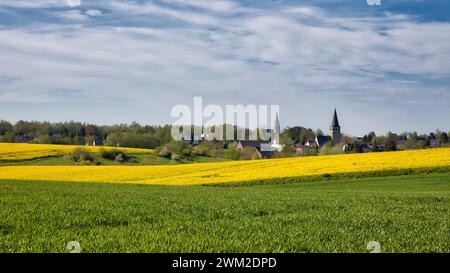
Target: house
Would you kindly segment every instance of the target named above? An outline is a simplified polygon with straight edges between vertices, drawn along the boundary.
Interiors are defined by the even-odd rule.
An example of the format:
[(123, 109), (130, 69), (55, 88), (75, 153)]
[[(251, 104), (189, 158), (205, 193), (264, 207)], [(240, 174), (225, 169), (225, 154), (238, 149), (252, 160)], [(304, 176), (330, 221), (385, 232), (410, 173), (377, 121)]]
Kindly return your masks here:
[(317, 136), (315, 140), (316, 145), (320, 147), (321, 147), (327, 143), (334, 140), (332, 138), (331, 136)]
[(311, 147), (317, 145), (316, 140), (314, 139), (309, 139), (311, 140), (307, 140), (304, 144), (304, 146), (309, 147)]
[(369, 145), (365, 143), (362, 143), (360, 146), (361, 152), (365, 153), (369, 152), (373, 152), (373, 148), (372, 145)]
[(436, 139), (430, 139), (430, 147), (432, 148), (436, 148), (441, 147), (441, 145), (440, 140)]
[(269, 142), (257, 141), (249, 140), (251, 141), (244, 140), (240, 140), (242, 141), (239, 141), (237, 146), (236, 148), (241, 151), (245, 148), (254, 148), (256, 151), (260, 159), (267, 159), (272, 157), (273, 153), (273, 151), (267, 148), (272, 144)]
[(343, 151), (345, 152), (352, 151), (354, 149), (354, 145), (352, 144), (344, 144), (342, 147)]

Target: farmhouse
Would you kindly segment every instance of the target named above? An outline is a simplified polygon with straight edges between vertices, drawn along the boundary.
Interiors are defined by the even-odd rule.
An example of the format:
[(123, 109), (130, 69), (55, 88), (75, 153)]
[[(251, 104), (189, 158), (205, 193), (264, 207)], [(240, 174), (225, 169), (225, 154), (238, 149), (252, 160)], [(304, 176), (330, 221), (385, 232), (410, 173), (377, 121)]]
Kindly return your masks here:
[(246, 148), (251, 148), (255, 149), (259, 159), (267, 159), (272, 157), (273, 151), (266, 148), (270, 147), (270, 142), (256, 141), (241, 141), (243, 140), (239, 141), (237, 146), (236, 148), (241, 151), (242, 151)]

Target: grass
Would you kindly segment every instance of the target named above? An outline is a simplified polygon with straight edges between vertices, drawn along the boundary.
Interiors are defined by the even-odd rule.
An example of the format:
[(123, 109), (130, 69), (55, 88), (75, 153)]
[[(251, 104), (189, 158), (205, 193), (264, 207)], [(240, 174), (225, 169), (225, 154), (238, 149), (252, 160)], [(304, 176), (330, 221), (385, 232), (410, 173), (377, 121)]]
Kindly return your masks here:
[(79, 241), (84, 252), (367, 252), (367, 242), (374, 240), (380, 242), (383, 252), (449, 252), (450, 173), (389, 177), (381, 177), (328, 181), (264, 185), (249, 187), (158, 186), (123, 184), (6, 181), (0, 181), (0, 252), (67, 252), (65, 247), (68, 241)]

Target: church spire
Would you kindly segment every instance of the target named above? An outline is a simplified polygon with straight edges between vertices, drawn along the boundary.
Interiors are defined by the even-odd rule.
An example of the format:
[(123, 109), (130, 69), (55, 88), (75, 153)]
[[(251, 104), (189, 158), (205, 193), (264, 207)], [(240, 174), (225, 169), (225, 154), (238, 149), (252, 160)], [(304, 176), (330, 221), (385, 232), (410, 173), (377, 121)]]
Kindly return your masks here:
[(278, 113), (276, 113), (274, 125), (274, 133), (279, 134), (280, 134), (281, 131), (280, 126), (279, 117)]
[(337, 112), (335, 108), (334, 113), (334, 114), (332, 122), (330, 127), (340, 127), (337, 115)]
[(337, 112), (335, 108), (333, 118), (331, 125), (329, 129), (329, 133), (331, 137), (334, 144), (338, 144), (341, 143), (341, 136), (342, 138), (341, 131), (341, 127), (340, 127), (337, 115)]

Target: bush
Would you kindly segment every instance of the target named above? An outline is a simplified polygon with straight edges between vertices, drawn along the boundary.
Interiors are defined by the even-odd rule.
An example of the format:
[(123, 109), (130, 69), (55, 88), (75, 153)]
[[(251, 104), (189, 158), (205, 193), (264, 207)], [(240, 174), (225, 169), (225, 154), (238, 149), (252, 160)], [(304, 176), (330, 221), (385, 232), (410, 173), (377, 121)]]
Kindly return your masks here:
[(171, 160), (177, 161), (181, 159), (181, 158), (177, 153), (176, 155), (175, 153), (171, 155)]
[(88, 151), (82, 148), (77, 148), (69, 155), (70, 159), (83, 165), (86, 165), (99, 164), (95, 159), (93, 155)]
[(302, 150), (297, 154), (300, 156), (317, 156), (318, 154), (318, 148), (315, 146), (307, 146), (309, 147), (304, 146)]
[(164, 146), (159, 153), (159, 156), (161, 157), (170, 158), (171, 156), (171, 152), (167, 149), (168, 148)]
[(171, 142), (165, 145), (161, 150), (159, 154), (161, 157), (165, 157), (169, 158), (174, 154), (175, 154), (179, 157), (184, 156), (191, 156), (193, 152), (193, 150), (192, 146), (182, 141), (171, 141)]
[(9, 143), (14, 143), (15, 141), (15, 135), (13, 133), (9, 132), (8, 131), (5, 135), (1, 136), (0, 137), (0, 142)]
[(329, 155), (344, 154), (344, 153), (342, 145), (331, 146), (331, 147), (327, 145), (323, 145), (319, 150), (319, 155)]
[(281, 158), (292, 157), (296, 156), (296, 149), (292, 145), (286, 144), (282, 147), (284, 148), (280, 151), (277, 151), (273, 152), (272, 158)]
[(200, 156), (217, 157), (223, 157), (224, 155), (223, 147), (221, 144), (210, 142), (204, 142), (194, 147), (192, 153), (194, 155)]
[(181, 154), (184, 156), (191, 156), (193, 151), (193, 150), (192, 146), (189, 146), (187, 147), (181, 151)]
[(240, 153), (240, 160), (250, 160), (259, 159), (260, 157), (256, 149), (252, 147), (244, 147)]
[(388, 134), (388, 135), (385, 141), (385, 151), (396, 151), (397, 149), (397, 137), (393, 134)]
[(109, 150), (102, 148), (101, 148), (99, 152), (99, 156), (102, 158), (110, 160), (115, 160), (116, 155), (115, 150)]
[(203, 144), (199, 144), (193, 148), (193, 154), (197, 156), (207, 156), (209, 152), (209, 146)]
[(236, 148), (237, 144), (235, 143), (233, 143), (229, 145), (228, 148), (224, 153), (224, 157), (228, 159), (235, 160), (239, 160), (241, 156), (241, 152)]
[(419, 140), (417, 143), (417, 148), (420, 149), (425, 149), (427, 146), (427, 142), (424, 140)]
[(125, 151), (114, 149), (107, 149), (101, 148), (99, 152), (100, 157), (101, 157), (108, 160), (113, 160), (120, 163), (127, 161), (131, 158)]
[(41, 135), (37, 138), (36, 142), (39, 144), (52, 144), (53, 141), (51, 136), (47, 135)]
[(123, 163), (126, 159), (123, 154), (117, 154), (114, 159), (114, 161), (118, 162), (119, 163)]

